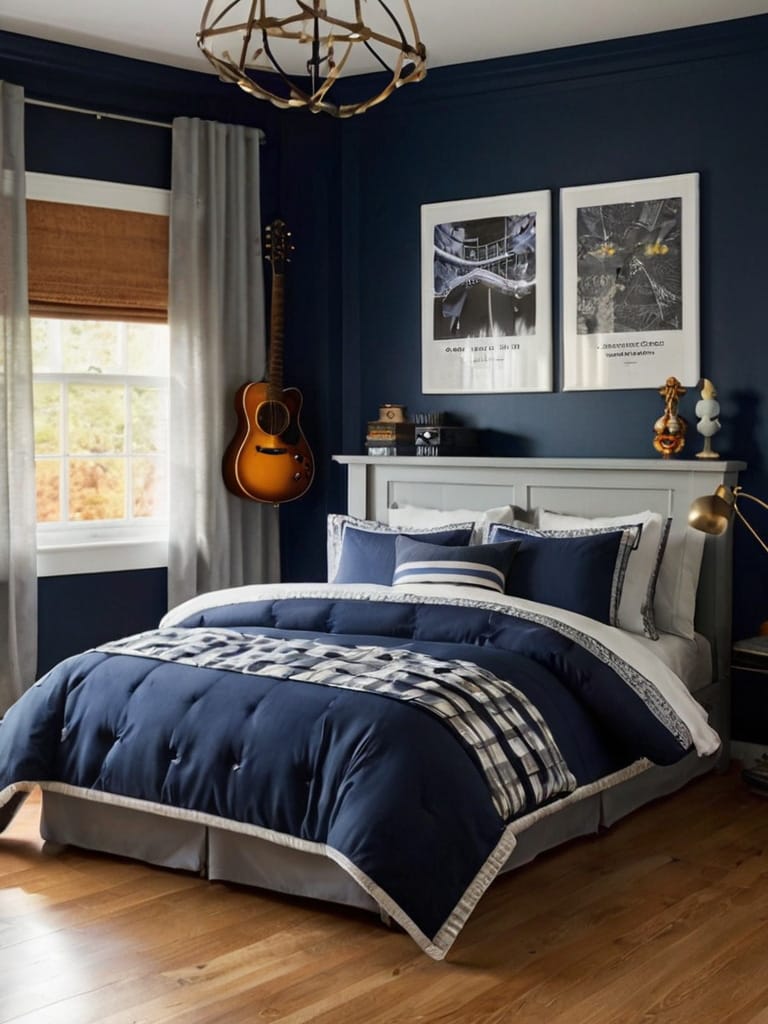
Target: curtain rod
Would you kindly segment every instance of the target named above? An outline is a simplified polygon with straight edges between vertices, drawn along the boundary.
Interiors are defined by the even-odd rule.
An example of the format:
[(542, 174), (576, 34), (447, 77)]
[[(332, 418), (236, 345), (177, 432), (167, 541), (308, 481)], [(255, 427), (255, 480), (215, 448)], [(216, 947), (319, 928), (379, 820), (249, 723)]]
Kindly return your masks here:
[(104, 118), (157, 127), (172, 128), (171, 123), (144, 119), (62, 104), (25, 97), (25, 103), (32, 105), (69, 112), (93, 116), (99, 119)]
[[(24, 102), (28, 104), (57, 110), (93, 116), (99, 119), (103, 118), (143, 125), (171, 129), (173, 125), (169, 122), (150, 120), (74, 106), (62, 104), (25, 97)], [(265, 137), (263, 130), (256, 128), (259, 133), (262, 143)]]

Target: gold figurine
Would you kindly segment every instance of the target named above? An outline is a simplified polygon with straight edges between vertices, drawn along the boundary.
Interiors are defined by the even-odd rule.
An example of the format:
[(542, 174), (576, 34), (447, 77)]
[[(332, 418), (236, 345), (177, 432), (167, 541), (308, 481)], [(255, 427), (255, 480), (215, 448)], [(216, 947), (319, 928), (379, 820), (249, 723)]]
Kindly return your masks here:
[(655, 422), (654, 427), (655, 436), (653, 442), (654, 447), (665, 459), (677, 454), (684, 448), (687, 422), (678, 412), (678, 405), (680, 397), (685, 394), (686, 390), (675, 377), (669, 377), (659, 392), (664, 398), (664, 414)]

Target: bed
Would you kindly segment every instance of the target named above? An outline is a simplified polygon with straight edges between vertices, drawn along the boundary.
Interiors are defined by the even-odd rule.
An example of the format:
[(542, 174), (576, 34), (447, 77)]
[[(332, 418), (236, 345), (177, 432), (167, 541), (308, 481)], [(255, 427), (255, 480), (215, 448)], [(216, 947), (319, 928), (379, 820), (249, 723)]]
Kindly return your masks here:
[(254, 886), (368, 909), (400, 924), (430, 957), (443, 958), (492, 879), (562, 842), (608, 828), (626, 813), (727, 762), (730, 628), (730, 539), (694, 536), (684, 522), (689, 503), (722, 483), (733, 486), (744, 464), (719, 462), (336, 457), (348, 474), (347, 514), (329, 517), (329, 583), (246, 588), (200, 596), (169, 612), (156, 631), (114, 641), (59, 665), (33, 686), (0, 723), (0, 830), (6, 827), (28, 792), (38, 784), (44, 793), (40, 832), (50, 843), (71, 844)]

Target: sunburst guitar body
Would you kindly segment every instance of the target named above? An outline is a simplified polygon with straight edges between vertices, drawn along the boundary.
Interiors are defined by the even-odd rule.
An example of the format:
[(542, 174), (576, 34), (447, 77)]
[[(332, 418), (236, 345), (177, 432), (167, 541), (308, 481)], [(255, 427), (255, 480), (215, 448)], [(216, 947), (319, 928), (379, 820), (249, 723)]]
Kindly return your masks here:
[(237, 416), (237, 429), (225, 452), (222, 464), (224, 482), (229, 491), (239, 497), (267, 503), (278, 504), (299, 498), (307, 491), (314, 477), (314, 458), (300, 426), (300, 415), (303, 399), (298, 388), (283, 388), (284, 267), (290, 247), (284, 222), (277, 220), (266, 231), (267, 258), (272, 264), (271, 324), (268, 381), (246, 383), (237, 390), (234, 403)]
[(277, 504), (301, 497), (313, 482), (314, 462), (311, 450), (300, 428), (299, 417), (303, 399), (297, 388), (286, 388), (276, 394), (266, 382), (250, 382), (239, 388), (235, 398), (235, 406), (238, 416), (238, 428), (224, 455), (223, 472), (226, 486), (233, 493), (244, 498)]

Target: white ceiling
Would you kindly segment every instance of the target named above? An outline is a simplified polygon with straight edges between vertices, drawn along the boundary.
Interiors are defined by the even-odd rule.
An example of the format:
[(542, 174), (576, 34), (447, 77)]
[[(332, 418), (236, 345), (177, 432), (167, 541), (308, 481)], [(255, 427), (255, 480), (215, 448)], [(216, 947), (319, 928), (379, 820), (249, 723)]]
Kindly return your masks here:
[[(428, 55), (428, 66), (435, 67), (720, 21), (768, 12), (768, 0), (565, 0), (410, 0)], [(205, 0), (0, 0), (0, 29), (185, 68), (213, 72), (211, 67), (196, 48), (196, 39)], [(396, 0), (389, 0), (393, 10), (399, 14), (403, 6)], [(287, 0), (277, 0), (284, 9)]]

